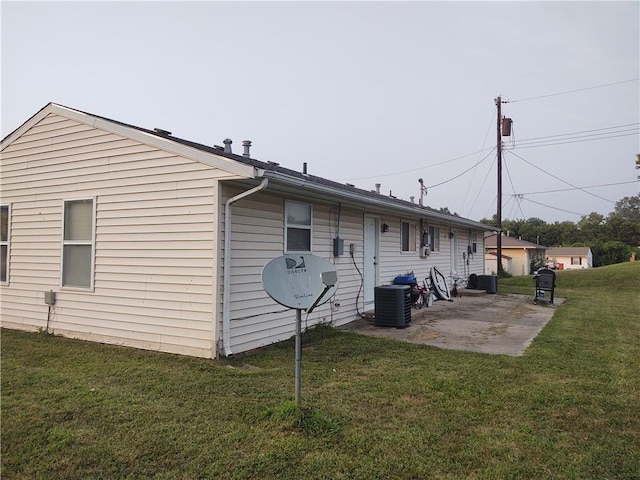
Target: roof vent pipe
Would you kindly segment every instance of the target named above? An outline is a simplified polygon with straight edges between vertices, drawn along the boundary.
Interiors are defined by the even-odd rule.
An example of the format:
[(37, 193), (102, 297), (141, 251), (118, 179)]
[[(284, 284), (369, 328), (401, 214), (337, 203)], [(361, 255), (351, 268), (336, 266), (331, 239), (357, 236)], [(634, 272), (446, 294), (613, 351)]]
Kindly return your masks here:
[(410, 196), (410, 201), (412, 204), (415, 203), (415, 198), (414, 196)]
[(251, 141), (249, 140), (244, 140), (242, 143), (242, 144), (244, 148), (243, 156), (249, 158), (250, 158), (250, 153)]
[(307, 162), (303, 162), (303, 174), (307, 175)]
[(376, 183), (375, 186), (377, 195), (378, 194), (380, 194), (381, 183), (380, 185), (380, 183)]
[(232, 140), (228, 138), (227, 138), (223, 140), (224, 146), (224, 152), (227, 153), (232, 153), (231, 144), (232, 144)]

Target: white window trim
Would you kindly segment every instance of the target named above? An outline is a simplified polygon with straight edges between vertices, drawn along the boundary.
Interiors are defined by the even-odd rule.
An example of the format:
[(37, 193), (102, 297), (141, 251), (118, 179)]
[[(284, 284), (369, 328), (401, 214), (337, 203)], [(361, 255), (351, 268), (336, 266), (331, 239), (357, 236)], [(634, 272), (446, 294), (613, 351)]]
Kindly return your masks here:
[[(401, 220), (400, 225), (400, 254), (413, 254), (417, 253), (417, 241), (416, 236), (417, 228), (416, 223), (408, 220)], [(403, 250), (403, 232), (405, 224), (409, 225), (409, 239), (408, 250)], [(411, 234), (413, 230), (413, 236)]]
[[(288, 254), (291, 253), (312, 253), (313, 249), (313, 216), (314, 212), (312, 204), (302, 202), (285, 200), (284, 219), (284, 252)], [(289, 205), (298, 205), (310, 208), (310, 224), (308, 227), (309, 232), (310, 230), (309, 250), (289, 250), (288, 245), (288, 231), (289, 225), (287, 220), (288, 216), (287, 214)], [(292, 228), (307, 229), (306, 226), (296, 224), (291, 226)]]
[(11, 212), (12, 214), (11, 204), (2, 204), (1, 207), (7, 207), (7, 240), (5, 241), (0, 240), (0, 246), (6, 246), (7, 254), (6, 262), (5, 269), (6, 267), (5, 276), (6, 280), (1, 282), (0, 281), (0, 285), (8, 286), (10, 282), (10, 256), (11, 224)]
[[(89, 292), (94, 292), (95, 260), (96, 221), (97, 201), (97, 197), (83, 197), (63, 199), (62, 204), (61, 227), (60, 268), (60, 279), (59, 284), (61, 289)], [(64, 245), (91, 245), (90, 276), (90, 285), (86, 287), (63, 285), (64, 251)], [(65, 206), (67, 202), (92, 200), (92, 225), (91, 240), (82, 242), (80, 241), (65, 241), (64, 235), (65, 229)]]

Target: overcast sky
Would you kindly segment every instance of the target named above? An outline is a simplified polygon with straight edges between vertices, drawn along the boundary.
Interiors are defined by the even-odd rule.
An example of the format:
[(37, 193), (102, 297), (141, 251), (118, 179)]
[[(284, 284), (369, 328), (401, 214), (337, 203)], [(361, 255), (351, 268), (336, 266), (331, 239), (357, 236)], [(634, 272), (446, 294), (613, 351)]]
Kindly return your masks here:
[(421, 177), (427, 189), (425, 204), (437, 208), (445, 207), (475, 221), (496, 214), (496, 97), (502, 96), (502, 115), (513, 119), (512, 137), (504, 137), (503, 219), (538, 217), (548, 222), (579, 219), (592, 211), (607, 215), (621, 197), (639, 194), (634, 166), (640, 138), (640, 17), (639, 2), (282, 2), (1, 2), (2, 62), (1, 114), (3, 138), (50, 101), (145, 128), (163, 128), (180, 137), (213, 146), (231, 137), (235, 153), (242, 153), (242, 140), (253, 140), (252, 157), (301, 171), (306, 161), (309, 173), (373, 190), (378, 182), (383, 193), (418, 202)]

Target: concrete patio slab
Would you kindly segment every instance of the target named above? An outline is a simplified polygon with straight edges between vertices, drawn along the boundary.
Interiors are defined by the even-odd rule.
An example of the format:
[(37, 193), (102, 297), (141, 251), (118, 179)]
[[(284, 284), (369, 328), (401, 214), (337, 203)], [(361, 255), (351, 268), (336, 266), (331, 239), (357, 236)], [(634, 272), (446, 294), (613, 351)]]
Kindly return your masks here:
[(420, 310), (412, 309), (412, 320), (408, 327), (402, 328), (375, 326), (373, 316), (365, 316), (340, 328), (362, 334), (433, 346), (448, 349), (514, 356), (521, 356), (541, 330), (552, 317), (556, 306), (560, 305), (565, 300), (558, 298), (554, 299), (555, 306), (544, 302), (533, 303), (533, 296), (504, 294), (464, 295), (451, 301), (437, 301), (430, 307), (424, 307)]

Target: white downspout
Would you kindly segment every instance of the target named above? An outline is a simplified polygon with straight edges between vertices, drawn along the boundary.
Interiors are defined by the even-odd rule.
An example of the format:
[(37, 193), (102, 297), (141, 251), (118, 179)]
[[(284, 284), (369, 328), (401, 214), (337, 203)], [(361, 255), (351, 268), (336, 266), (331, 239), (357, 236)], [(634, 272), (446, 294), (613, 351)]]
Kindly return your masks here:
[(223, 269), (223, 316), (222, 320), (223, 340), (223, 345), (226, 357), (233, 355), (230, 345), (231, 340), (230, 327), (230, 281), (231, 249), (231, 204), (241, 199), (265, 189), (268, 184), (268, 178), (263, 178), (261, 184), (249, 190), (228, 199), (225, 203), (225, 231)]

